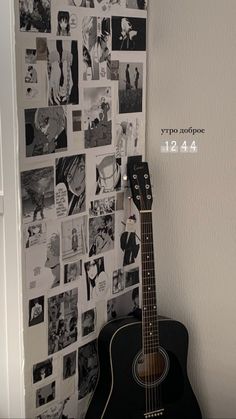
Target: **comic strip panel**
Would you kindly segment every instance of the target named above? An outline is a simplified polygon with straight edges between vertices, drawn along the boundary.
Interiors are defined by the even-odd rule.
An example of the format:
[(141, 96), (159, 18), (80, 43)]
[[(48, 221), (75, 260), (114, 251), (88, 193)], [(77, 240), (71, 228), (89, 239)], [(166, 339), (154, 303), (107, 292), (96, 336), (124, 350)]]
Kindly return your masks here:
[(113, 192), (121, 189), (121, 159), (116, 159), (115, 154), (106, 154), (108, 155), (97, 156), (96, 161), (96, 195), (103, 193)]
[(100, 216), (113, 213), (115, 210), (115, 205), (116, 201), (115, 196), (111, 196), (113, 197), (109, 197), (95, 200), (90, 202), (89, 215), (92, 216)]
[(74, 351), (68, 354), (63, 357), (63, 378), (64, 380), (75, 375), (76, 371), (76, 351)]
[(102, 17), (104, 18), (87, 16), (83, 18), (82, 25), (83, 53), (83, 80), (102, 80), (111, 78), (110, 72), (111, 50), (111, 37), (110, 18)]
[(78, 360), (79, 380), (78, 384), (79, 400), (83, 398), (88, 394), (92, 392), (95, 388), (98, 377), (99, 364), (98, 363), (97, 345), (97, 341), (95, 340), (79, 348), (78, 353)]
[(78, 81), (79, 73), (78, 50), (77, 41), (65, 40), (51, 40), (47, 40), (47, 50), (48, 72), (48, 82), (49, 86), (48, 95), (48, 105), (61, 105), (72, 104), (74, 105), (79, 103), (79, 96)]
[(116, 150), (116, 158), (120, 158), (129, 156), (133, 156), (139, 154), (139, 151), (142, 147), (142, 143), (144, 139), (142, 122), (139, 118), (134, 118), (130, 117), (125, 117), (121, 120), (116, 122), (116, 140), (115, 144)]
[(120, 62), (119, 75), (119, 114), (126, 113), (142, 112), (143, 106), (142, 100), (143, 92), (143, 63), (138, 63)]
[(67, 284), (77, 280), (82, 276), (82, 260), (76, 262), (74, 262), (64, 265), (64, 284)]
[(28, 289), (43, 289), (47, 290), (56, 287), (60, 285), (60, 241), (59, 226), (55, 223), (51, 223), (47, 226), (46, 243), (35, 245), (30, 247), (26, 252), (26, 281)]
[(86, 194), (85, 183), (85, 175), (86, 171), (85, 162), (85, 154), (81, 154), (62, 158), (56, 160), (56, 212), (58, 217), (63, 216), (67, 216), (80, 213), (85, 211)]
[(28, 32), (32, 32), (51, 33), (51, 0), (19, 0), (20, 29), (21, 31)]
[(33, 221), (46, 219), (53, 218), (55, 209), (54, 200), (54, 167), (45, 167), (45, 168), (26, 171), (21, 173), (21, 195), (22, 201), (23, 223), (29, 223)]
[(55, 381), (51, 382), (53, 383), (48, 384), (43, 387), (38, 389), (36, 392), (36, 406), (37, 408), (54, 400), (55, 398)]
[(121, 50), (124, 51), (146, 51), (146, 18), (123, 17), (113, 16), (112, 19), (112, 50), (117, 51)]
[(103, 216), (89, 219), (89, 257), (114, 249), (115, 233), (115, 215), (113, 214)]
[(83, 216), (81, 217), (75, 218), (71, 220), (67, 220), (62, 223), (62, 259), (74, 258), (73, 259), (81, 255), (85, 255), (87, 252), (87, 216)]
[(57, 419), (61, 418), (62, 419), (73, 418), (77, 418), (77, 400), (73, 400), (76, 398), (74, 397), (70, 397), (72, 398), (67, 398), (62, 402), (58, 402), (49, 407), (46, 411), (37, 416), (37, 419)]
[(33, 382), (34, 384), (40, 381), (42, 381), (49, 377), (53, 374), (53, 360), (54, 359), (50, 358), (46, 360), (37, 364), (33, 365)]
[(84, 264), (85, 271), (86, 275), (86, 287), (87, 301), (94, 301), (101, 300), (104, 296), (108, 288), (108, 277), (105, 271), (104, 258), (100, 256), (100, 258), (90, 260)]
[(139, 283), (139, 267), (131, 269), (125, 273), (125, 287), (127, 288), (135, 285)]
[(107, 321), (109, 321), (116, 318), (124, 316), (131, 315), (139, 308), (139, 289), (138, 287), (130, 291), (115, 298), (108, 300), (107, 305)]
[(148, 0), (126, 0), (126, 7), (128, 8), (144, 10), (147, 10), (148, 2)]
[(31, 223), (24, 228), (24, 240), (25, 248), (29, 248), (33, 246), (40, 245), (46, 243), (46, 238), (47, 240), (46, 233), (46, 222), (42, 221), (38, 221), (38, 222)]
[(44, 322), (44, 296), (40, 296), (29, 301), (29, 321), (28, 323), (29, 327), (34, 326), (43, 322)]
[(111, 87), (98, 87), (94, 88), (84, 88), (84, 120), (85, 142), (85, 148), (89, 148), (101, 146), (110, 145), (112, 140), (112, 124), (111, 101)]
[(124, 290), (125, 286), (125, 282), (124, 273), (123, 269), (118, 269), (114, 271), (113, 270), (112, 283), (112, 293), (115, 294), (120, 292)]
[(25, 135), (26, 157), (31, 157), (54, 153), (59, 151), (63, 151), (67, 150), (67, 122), (66, 109), (61, 106), (57, 106), (48, 108), (26, 109), (25, 112)]
[(82, 313), (81, 321), (82, 325), (82, 337), (86, 337), (87, 336), (95, 331), (96, 319), (96, 309), (91, 309)]
[(59, 351), (77, 341), (77, 332), (78, 310), (77, 306), (78, 300), (78, 289), (74, 289), (55, 296), (48, 299), (48, 353), (49, 355)]

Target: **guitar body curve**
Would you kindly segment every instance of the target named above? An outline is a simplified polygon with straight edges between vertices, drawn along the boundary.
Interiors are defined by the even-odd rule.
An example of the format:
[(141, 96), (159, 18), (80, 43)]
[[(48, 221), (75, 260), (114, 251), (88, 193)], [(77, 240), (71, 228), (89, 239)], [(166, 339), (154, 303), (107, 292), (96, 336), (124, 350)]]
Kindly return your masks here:
[[(108, 322), (101, 331), (98, 340), (98, 348), (100, 371), (98, 382), (86, 415), (86, 419), (145, 419), (145, 412), (152, 412), (161, 411), (163, 419), (201, 419), (202, 417), (198, 403), (190, 384), (187, 374), (188, 333), (185, 327), (177, 321), (165, 318), (159, 318), (160, 346), (166, 365), (164, 373), (158, 383), (145, 387), (139, 380), (137, 369), (139, 356), (142, 352), (142, 322), (133, 317), (128, 317)], [(148, 406), (146, 410), (146, 397)]]

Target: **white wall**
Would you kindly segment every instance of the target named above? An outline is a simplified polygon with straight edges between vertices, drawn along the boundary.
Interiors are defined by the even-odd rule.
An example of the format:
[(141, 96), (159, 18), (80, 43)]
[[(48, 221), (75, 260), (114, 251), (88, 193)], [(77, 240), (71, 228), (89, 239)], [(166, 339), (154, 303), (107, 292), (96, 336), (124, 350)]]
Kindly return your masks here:
[[(150, 0), (149, 19), (149, 64), (147, 124), (148, 128), (148, 155), (153, 175), (155, 194), (155, 214), (156, 252), (161, 311), (184, 322), (190, 331), (189, 373), (205, 418), (236, 418), (236, 400), (235, 396), (236, 380), (236, 244), (236, 138), (235, 127), (236, 103), (236, 0)], [(190, 127), (206, 128), (206, 135), (195, 136), (199, 146), (198, 155), (160, 154), (160, 142), (171, 137), (160, 135), (161, 128), (185, 128)], [(179, 136), (170, 139), (191, 139), (191, 135)]]
[(14, 0), (1, 0), (0, 29), (0, 54), (1, 58), (0, 99), (0, 214), (0, 329), (1, 333), (0, 344), (0, 418), (24, 418), (24, 392), (23, 373), (24, 369), (23, 350), (23, 334), (22, 317), (21, 272), (19, 252), (20, 248), (19, 239), (20, 227), (18, 192), (19, 194), (18, 181), (17, 134), (16, 101), (14, 55), (15, 51), (14, 40), (14, 25), (13, 8)]

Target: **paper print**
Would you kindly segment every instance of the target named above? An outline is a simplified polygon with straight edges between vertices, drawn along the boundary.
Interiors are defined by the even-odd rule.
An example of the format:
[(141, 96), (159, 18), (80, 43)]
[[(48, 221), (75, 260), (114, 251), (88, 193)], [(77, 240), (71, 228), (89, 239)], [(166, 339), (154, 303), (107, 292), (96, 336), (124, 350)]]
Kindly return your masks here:
[(62, 259), (74, 258), (73, 259), (79, 256), (87, 253), (87, 215), (82, 217), (75, 218), (62, 222)]

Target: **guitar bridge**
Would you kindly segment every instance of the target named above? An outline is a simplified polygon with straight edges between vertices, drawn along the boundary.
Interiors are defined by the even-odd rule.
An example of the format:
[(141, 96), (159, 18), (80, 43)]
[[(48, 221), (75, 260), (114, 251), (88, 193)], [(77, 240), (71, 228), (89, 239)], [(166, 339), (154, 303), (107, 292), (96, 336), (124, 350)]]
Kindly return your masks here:
[(144, 414), (145, 419), (154, 418), (158, 417), (163, 416), (164, 412), (164, 409), (161, 409), (157, 410), (150, 412)]

